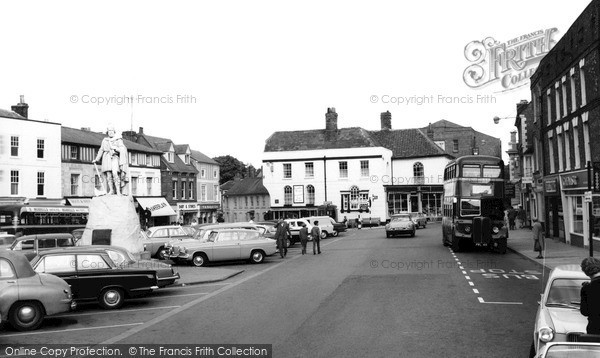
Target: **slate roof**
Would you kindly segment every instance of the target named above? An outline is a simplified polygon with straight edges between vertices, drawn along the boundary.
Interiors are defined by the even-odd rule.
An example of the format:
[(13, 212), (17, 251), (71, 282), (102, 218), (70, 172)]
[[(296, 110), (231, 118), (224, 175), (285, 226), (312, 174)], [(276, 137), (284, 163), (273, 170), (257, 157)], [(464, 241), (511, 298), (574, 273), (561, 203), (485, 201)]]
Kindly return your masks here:
[(183, 144), (181, 145), (174, 145), (174, 149), (176, 154), (185, 154), (190, 145), (186, 144)]
[(1, 109), (0, 110), (0, 117), (10, 118), (19, 119), (26, 119), (26, 118), (12, 111)]
[(438, 146), (426, 136), (423, 132), (418, 129), (403, 129), (399, 130), (391, 130), (371, 131), (370, 134), (383, 147), (393, 151), (392, 158), (398, 158), (424, 157), (437, 156), (447, 156), (447, 153)]
[(226, 194), (227, 196), (236, 195), (269, 195), (268, 190), (264, 186), (262, 177), (258, 177), (256, 178), (244, 178), (239, 180), (235, 180), (233, 186), (228, 190)]
[(220, 166), (220, 164), (211, 158), (200, 152), (196, 150), (191, 150), (191, 155), (192, 159), (196, 160), (197, 162), (211, 164), (215, 165)]
[(325, 149), (382, 147), (392, 150), (394, 158), (437, 156), (447, 156), (446, 152), (440, 148), (423, 133), (418, 129), (385, 130), (377, 131), (370, 131), (357, 127), (343, 128), (335, 131), (319, 130), (276, 132), (267, 139), (265, 146), (265, 152), (289, 151)]
[(358, 148), (379, 146), (370, 135), (369, 132), (359, 127), (352, 127), (329, 131), (324, 129), (314, 130), (294, 131), (274, 132), (267, 140), (265, 146), (265, 152), (292, 151), (306, 150), (325, 149)]
[[(199, 171), (191, 164), (187, 165), (181, 160), (177, 154), (175, 154), (173, 163), (168, 162), (164, 156), (161, 156), (161, 162), (166, 166), (169, 171), (183, 173), (192, 173), (196, 174)], [(175, 147), (174, 143), (170, 139), (158, 137), (150, 136), (146, 134), (139, 134), (139, 137), (143, 139), (150, 144), (150, 146), (162, 152), (163, 153), (169, 151), (171, 146)]]
[[(61, 126), (61, 141), (75, 144), (79, 144), (99, 147), (102, 141), (106, 136), (106, 134)], [(124, 139), (123, 139), (125, 146), (129, 151), (133, 151), (156, 154), (163, 154), (161, 152), (146, 146)]]
[(220, 185), (220, 189), (223, 191), (228, 191), (235, 183), (235, 181), (233, 180), (228, 180), (228, 181)]
[[(465, 128), (465, 127), (449, 121), (443, 119), (432, 123), (431, 122), (431, 127), (436, 128)], [(426, 127), (422, 128), (424, 129), (428, 128)]]

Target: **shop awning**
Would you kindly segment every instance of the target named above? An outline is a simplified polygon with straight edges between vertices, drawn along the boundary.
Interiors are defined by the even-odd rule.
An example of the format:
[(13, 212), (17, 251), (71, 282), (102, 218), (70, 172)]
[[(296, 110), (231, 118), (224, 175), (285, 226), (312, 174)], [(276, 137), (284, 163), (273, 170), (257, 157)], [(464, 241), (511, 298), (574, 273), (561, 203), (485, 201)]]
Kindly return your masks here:
[(75, 206), (82, 206), (89, 207), (90, 201), (91, 203), (91, 198), (67, 198), (67, 202), (68, 201), (70, 205)]
[(137, 197), (135, 198), (143, 210), (147, 209), (151, 211), (153, 217), (162, 216), (173, 216), (177, 215), (170, 205), (168, 203), (164, 197), (152, 198)]
[(25, 212), (44, 213), (64, 213), (83, 214), (87, 214), (89, 211), (87, 207), (58, 207), (50, 206), (46, 207), (32, 206), (26, 206), (21, 208), (21, 213)]

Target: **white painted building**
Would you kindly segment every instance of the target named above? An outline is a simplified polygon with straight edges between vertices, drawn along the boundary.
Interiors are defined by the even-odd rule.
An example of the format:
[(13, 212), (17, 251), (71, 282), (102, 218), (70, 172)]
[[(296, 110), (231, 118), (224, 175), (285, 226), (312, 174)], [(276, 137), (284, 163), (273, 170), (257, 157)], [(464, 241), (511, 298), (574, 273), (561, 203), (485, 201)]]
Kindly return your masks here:
[(341, 221), (345, 216), (349, 221), (359, 216), (364, 219), (379, 218), (383, 223), (390, 215), (401, 211), (422, 212), (436, 216), (441, 206), (444, 166), (453, 158), (439, 147), (419, 129), (391, 130), (391, 113), (381, 113), (381, 131), (368, 131), (361, 128), (337, 128), (337, 113), (331, 107), (326, 114), (326, 128), (322, 130), (276, 132), (267, 139), (263, 156), (264, 185), (270, 193), (272, 210), (274, 219), (286, 215), (302, 217), (327, 214)]
[(23, 102), (23, 96), (21, 102), (12, 108), (20, 113), (0, 109), (0, 197), (12, 197), (61, 199), (61, 187), (61, 125), (57, 123), (27, 119), (27, 111), (28, 105)]

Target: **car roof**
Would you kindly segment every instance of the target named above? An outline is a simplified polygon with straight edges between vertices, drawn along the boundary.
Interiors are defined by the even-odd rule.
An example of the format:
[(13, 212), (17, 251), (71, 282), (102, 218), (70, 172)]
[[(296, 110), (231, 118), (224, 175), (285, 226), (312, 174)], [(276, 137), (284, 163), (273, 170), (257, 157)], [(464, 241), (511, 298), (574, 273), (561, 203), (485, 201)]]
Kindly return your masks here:
[(222, 228), (226, 229), (227, 228), (238, 228), (241, 226), (248, 226), (252, 227), (257, 225), (255, 223), (245, 222), (237, 222), (233, 223), (226, 223), (214, 224), (202, 227), (201, 229), (205, 230), (209, 230), (213, 229)]
[[(101, 245), (90, 245), (88, 246), (78, 246), (68, 247), (56, 248), (45, 250), (38, 252), (37, 256), (44, 256), (50, 254), (63, 253), (67, 252), (80, 253), (105, 253), (105, 248), (101, 247), (95, 247)], [(101, 246), (106, 246), (105, 244)]]
[(589, 277), (583, 273), (580, 266), (576, 264), (572, 264), (568, 265), (560, 265), (555, 267), (550, 274), (551, 278), (572, 278), (585, 279), (589, 279)]
[(18, 238), (16, 239), (20, 241), (30, 239), (49, 239), (53, 238), (57, 239), (64, 238), (73, 238), (73, 235), (70, 233), (46, 233), (48, 234), (44, 234), (26, 235)]
[[(225, 232), (241, 231), (244, 232), (252, 232), (259, 233), (259, 231), (251, 229), (239, 228), (225, 228), (225, 229), (214, 231), (216, 232), (220, 232), (218, 233)], [(212, 230), (207, 230), (210, 231)]]
[(29, 277), (37, 275), (36, 274), (28, 260), (22, 253), (9, 250), (0, 250), (0, 258), (4, 258), (8, 260), (13, 264), (17, 278), (24, 278)]
[(154, 226), (147, 229), (148, 230), (152, 231), (160, 229), (173, 228), (179, 228), (182, 226), (178, 225), (166, 225), (162, 226)]

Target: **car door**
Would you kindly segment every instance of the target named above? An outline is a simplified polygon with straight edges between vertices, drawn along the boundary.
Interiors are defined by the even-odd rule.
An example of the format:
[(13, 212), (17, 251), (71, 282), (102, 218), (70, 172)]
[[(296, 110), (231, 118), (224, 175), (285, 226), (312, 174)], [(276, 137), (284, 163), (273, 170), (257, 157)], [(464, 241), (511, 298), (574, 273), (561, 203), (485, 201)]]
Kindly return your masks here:
[(252, 249), (258, 247), (262, 238), (260, 232), (248, 231), (239, 232), (238, 237), (240, 245), (240, 258), (245, 259), (250, 258), (250, 256)]
[(99, 296), (104, 287), (112, 285), (120, 285), (122, 277), (114, 275), (112, 267), (100, 254), (88, 253), (90, 254), (78, 254), (76, 261), (77, 273), (78, 277), (80, 294), (86, 298), (95, 298)]
[(19, 294), (19, 286), (17, 278), (16, 273), (11, 263), (6, 259), (0, 257), (0, 311), (3, 315), (7, 312), (14, 301), (18, 300)]
[(76, 299), (80, 299), (84, 298), (81, 294), (80, 282), (79, 282), (76, 269), (76, 260), (74, 254), (55, 254), (51, 255), (45, 255), (41, 257), (41, 259), (34, 264), (34, 270), (39, 273), (45, 273), (54, 275), (59, 277), (66, 281), (71, 286), (73, 297)]
[(182, 228), (178, 227), (177, 228), (173, 228), (169, 229), (169, 235), (170, 239), (177, 239), (190, 237)]
[(213, 248), (213, 261), (236, 260), (240, 260), (240, 242), (238, 238), (238, 231), (223, 231), (218, 233)]

